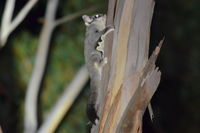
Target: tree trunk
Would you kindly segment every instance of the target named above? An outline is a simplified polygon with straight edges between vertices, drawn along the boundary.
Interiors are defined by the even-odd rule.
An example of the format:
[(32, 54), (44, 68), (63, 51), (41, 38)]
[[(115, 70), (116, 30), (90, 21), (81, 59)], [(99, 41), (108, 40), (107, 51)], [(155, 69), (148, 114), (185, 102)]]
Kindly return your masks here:
[(103, 74), (102, 87), (103, 91), (102, 96), (101, 105), (99, 108), (100, 122), (97, 126), (93, 126), (91, 132), (94, 133), (142, 133), (142, 118), (145, 110), (149, 103), (151, 98), (155, 92), (160, 81), (161, 72), (155, 66), (155, 62), (159, 53), (163, 41), (162, 40), (150, 57), (148, 58), (149, 51), (150, 29), (154, 6), (154, 0), (109, 0), (108, 10), (107, 17), (107, 25), (114, 25), (115, 29), (114, 32), (106, 37), (105, 46), (105, 54), (108, 59), (108, 64), (104, 67)]

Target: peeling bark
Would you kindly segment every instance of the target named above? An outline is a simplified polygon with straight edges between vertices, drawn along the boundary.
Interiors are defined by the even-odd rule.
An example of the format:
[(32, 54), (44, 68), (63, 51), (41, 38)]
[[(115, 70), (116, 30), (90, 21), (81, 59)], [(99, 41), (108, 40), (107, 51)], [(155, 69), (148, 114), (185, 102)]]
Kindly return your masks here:
[(163, 40), (160, 43), (150, 57), (148, 57), (149, 52), (150, 30), (151, 22), (153, 14), (154, 6), (155, 4), (153, 0), (109, 0), (107, 19), (107, 25), (114, 25), (115, 29), (113, 33), (107, 36), (105, 43), (105, 54), (108, 59), (108, 64), (104, 67), (103, 74), (102, 89), (104, 89), (102, 96), (101, 105), (99, 111), (100, 117), (100, 121), (99, 125), (93, 127), (91, 131), (93, 133), (99, 132), (100, 133), (142, 133), (142, 118), (145, 111), (149, 103), (159, 84), (160, 80), (161, 72), (156, 68), (155, 63), (161, 47)]

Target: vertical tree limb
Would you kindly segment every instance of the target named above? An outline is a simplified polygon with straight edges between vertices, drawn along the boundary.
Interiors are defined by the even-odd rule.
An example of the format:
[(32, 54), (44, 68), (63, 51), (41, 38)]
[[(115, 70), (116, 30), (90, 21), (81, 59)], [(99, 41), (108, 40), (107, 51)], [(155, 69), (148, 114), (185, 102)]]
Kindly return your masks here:
[[(70, 15), (68, 15), (57, 20), (55, 20), (55, 15), (58, 2), (58, 0), (49, 0), (47, 6), (44, 25), (40, 36), (39, 46), (36, 58), (36, 62), (33, 73), (32, 77), (29, 84), (27, 93), (26, 98), (25, 111), (25, 128), (26, 126), (25, 132), (36, 132), (35, 124), (36, 126), (37, 124), (37, 102), (39, 90), (43, 75), (46, 62), (47, 55), (51, 37), (51, 35), (55, 27), (59, 25), (77, 18), (84, 14), (95, 10), (102, 7), (103, 6), (93, 6), (87, 9), (85, 9), (80, 12), (80, 11)], [(74, 102), (77, 95), (78, 95), (84, 84), (87, 81), (88, 77), (87, 71), (84, 66), (80, 70), (80, 71), (76, 77), (72, 82), (58, 101), (55, 106), (53, 106), (50, 112), (50, 116), (49, 114), (46, 119), (38, 131), (38, 132), (42, 132), (46, 133), (53, 132), (57, 127), (60, 122), (64, 116), (64, 115), (68, 110), (73, 102)], [(35, 127), (29, 128), (26, 124), (27, 123)], [(35, 106), (30, 106), (33, 105)]]
[(142, 117), (146, 108), (148, 105), (153, 95), (157, 89), (158, 85), (160, 81), (160, 78), (161, 74), (159, 70), (158, 72), (158, 68), (155, 68), (155, 62), (157, 58), (158, 54), (160, 50), (161, 45), (159, 45), (154, 52), (147, 63), (146, 64), (146, 65), (142, 71), (142, 75), (141, 76), (139, 85), (131, 99), (125, 111), (124, 112), (119, 124), (117, 128), (117, 132), (115, 133), (138, 133), (142, 132)]
[[(108, 72), (103, 74), (107, 80), (103, 80), (102, 83), (105, 90), (102, 96), (106, 100), (102, 100), (103, 109), (100, 112), (100, 122), (98, 126), (92, 128), (92, 133), (96, 133), (98, 128), (99, 133), (142, 133), (142, 120), (143, 114), (160, 81), (160, 76), (161, 74), (155, 66), (155, 62), (161, 46), (159, 45), (156, 49), (152, 56), (148, 59), (149, 48), (150, 32), (151, 21), (153, 14), (154, 4), (154, 0), (109, 0), (109, 4), (111, 4), (115, 3), (115, 6), (111, 5), (108, 7), (116, 7), (111, 9), (113, 10), (108, 11), (110, 18), (106, 19), (110, 22), (109, 23), (113, 22), (115, 29), (113, 35), (113, 40), (109, 39), (105, 42), (105, 46), (107, 45), (111, 46), (112, 51), (111, 54), (108, 54), (108, 64), (103, 72)], [(132, 109), (134, 110), (132, 114), (129, 115)], [(127, 118), (133, 118), (130, 120)]]
[(7, 0), (5, 6), (5, 7), (2, 18), (1, 27), (1, 36), (4, 36), (3, 32), (4, 33), (5, 33), (11, 22), (13, 15), (13, 13), (15, 5), (15, 0)]
[(38, 50), (36, 56), (35, 63), (32, 75), (30, 81), (28, 85), (25, 101), (25, 111), (24, 126), (25, 128), (24, 133), (35, 133), (35, 132), (37, 128), (37, 103), (39, 90), (44, 72), (45, 67), (46, 65), (46, 61), (50, 43), (51, 36), (55, 26), (54, 23), (56, 12), (58, 4), (58, 0), (48, 0), (47, 6), (45, 14), (45, 20), (44, 25), (42, 29), (39, 41), (39, 45)]
[(0, 36), (0, 47), (3, 47), (5, 45), (7, 38), (9, 30), (8, 26), (9, 27), (10, 26), (13, 15), (13, 13), (15, 5), (15, 0), (7, 0), (5, 6), (4, 12), (3, 13), (1, 25)]
[[(75, 100), (77, 96), (80, 92), (83, 87), (83, 86), (89, 77), (88, 78), (88, 73), (84, 65), (82, 67), (77, 74), (73, 80), (70, 84), (69, 87), (66, 88), (63, 94), (49, 112), (49, 114), (46, 118), (44, 122), (41, 126), (38, 131), (40, 133), (50, 133), (54, 132), (66, 113), (70, 108), (72, 104)], [(58, 26), (62, 24), (77, 18), (83, 15), (96, 10), (102, 7), (102, 5), (95, 5), (97, 6), (92, 6), (88, 8), (71, 14), (55, 20), (55, 26)]]
[(10, 26), (10, 31), (9, 35), (12, 31), (13, 33), (14, 28), (15, 30), (17, 26), (22, 22), (29, 12), (38, 1), (39, 0), (29, 0), (26, 4), (17, 15), (13, 20)]
[(18, 25), (22, 22), (29, 12), (37, 2), (39, 0), (29, 0), (26, 4), (12, 21), (13, 13), (15, 5), (15, 0), (7, 0), (4, 11), (1, 25), (0, 36), (0, 48), (1, 48), (5, 45), (10, 34), (15, 30)]
[(38, 131), (38, 133), (53, 133), (64, 116), (69, 109), (72, 104), (75, 100), (78, 95), (87, 81), (88, 81), (89, 77), (87, 70), (85, 66), (83, 66), (76, 75), (72, 82), (69, 85), (65, 90), (62, 95), (57, 102), (53, 107), (50, 112), (46, 119), (41, 126)]

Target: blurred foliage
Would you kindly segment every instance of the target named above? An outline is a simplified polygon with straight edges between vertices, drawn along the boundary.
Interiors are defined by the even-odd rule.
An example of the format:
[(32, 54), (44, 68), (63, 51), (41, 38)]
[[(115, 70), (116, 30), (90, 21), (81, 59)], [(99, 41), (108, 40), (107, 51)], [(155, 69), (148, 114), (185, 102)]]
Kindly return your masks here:
[[(38, 22), (39, 18), (43, 17), (44, 12), (45, 2), (38, 2), (38, 4), (25, 20), (13, 34), (10, 38), (7, 46), (0, 51), (0, 106), (4, 108), (0, 112), (0, 121), (5, 133), (15, 132), (15, 133), (23, 131), (24, 98), (28, 82), (29, 82), (35, 60), (35, 55), (37, 50), (40, 31), (42, 25)], [(77, 71), (84, 62), (83, 51), (83, 44), (85, 28), (83, 23), (80, 16), (80, 18), (71, 21), (58, 27), (53, 35), (45, 75), (44, 74), (42, 89), (40, 99), (41, 116), (44, 118), (48, 112), (58, 99), (59, 97), (73, 78)], [(86, 95), (86, 91), (83, 91), (80, 96), (73, 105), (69, 112), (63, 120), (56, 132), (61, 133), (76, 133), (78, 128), (80, 133), (83, 133), (87, 132), (87, 120), (85, 112)], [(89, 0), (85, 1), (79, 0), (74, 1), (70, 0), (64, 1), (64, 0), (59, 3), (58, 13), (57, 18), (64, 16), (95, 5), (102, 4), (103, 0)], [(16, 12), (27, 2), (23, 0), (22, 3), (17, 3)], [(0, 6), (2, 11), (3, 6)], [(4, 4), (2, 1), (0, 5)]]
[[(167, 133), (175, 133), (179, 132), (188, 133), (196, 133), (200, 131), (199, 125), (200, 121), (200, 88), (199, 84), (200, 78), (200, 36), (200, 1), (196, 0), (157, 0), (151, 31), (151, 50), (165, 34), (166, 40), (161, 52), (158, 63), (162, 72), (162, 78), (160, 86), (156, 94), (152, 100), (155, 112), (160, 128)], [(26, 90), (28, 84), (35, 60), (35, 55), (37, 50), (40, 31), (42, 24), (37, 22), (44, 15), (46, 1), (40, 1), (37, 6), (33, 9), (25, 20), (10, 37), (7, 46), (0, 50), (0, 124), (3, 128), (5, 133), (22, 132), (23, 128), (23, 116), (24, 98)], [(84, 62), (83, 53), (83, 44), (85, 28), (81, 19), (82, 18), (78, 18), (60, 26), (56, 30), (53, 35), (46, 70), (43, 81), (40, 100), (41, 115), (43, 119), (75, 75), (77, 71)], [(86, 133), (88, 129), (87, 124), (87, 119), (85, 113), (87, 92), (88, 84), (63, 120), (56, 132), (59, 133)], [(60, 0), (57, 16), (58, 18), (98, 4), (106, 3), (108, 1), (98, 0)], [(21, 0), (14, 11), (18, 11), (25, 4), (26, 0)], [(2, 12), (5, 1), (0, 1), (0, 11)], [(106, 13), (106, 8), (96, 11)], [(148, 129), (146, 132), (150, 133)]]

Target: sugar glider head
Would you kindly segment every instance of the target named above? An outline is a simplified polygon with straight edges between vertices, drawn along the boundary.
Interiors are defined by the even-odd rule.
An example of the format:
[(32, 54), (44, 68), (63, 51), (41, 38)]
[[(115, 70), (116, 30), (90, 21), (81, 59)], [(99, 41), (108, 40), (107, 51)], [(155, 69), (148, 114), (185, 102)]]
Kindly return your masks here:
[(90, 28), (88, 27), (95, 27), (100, 30), (103, 30), (105, 28), (106, 20), (106, 15), (101, 14), (97, 14), (92, 16), (84, 15), (82, 16), (82, 20), (83, 19), (86, 26), (86, 27)]

